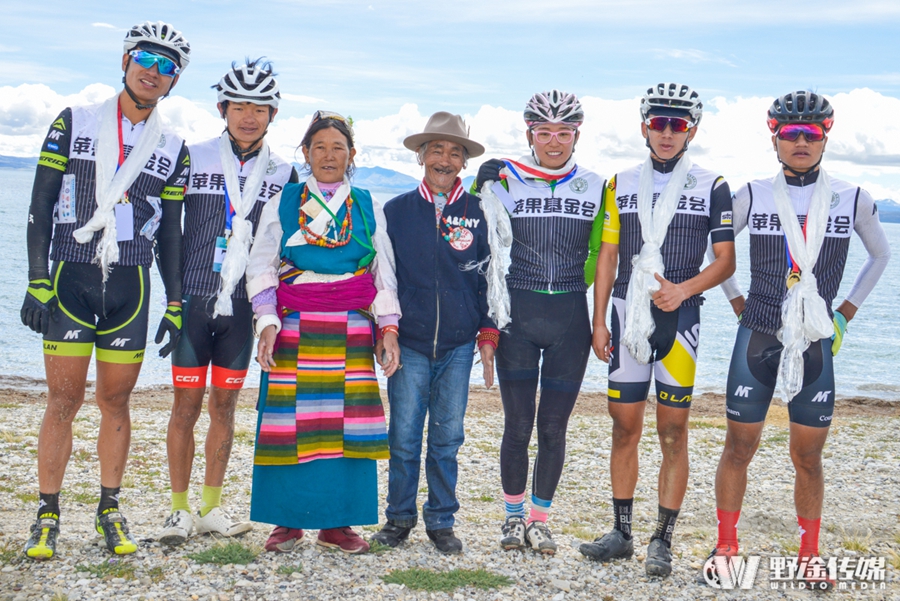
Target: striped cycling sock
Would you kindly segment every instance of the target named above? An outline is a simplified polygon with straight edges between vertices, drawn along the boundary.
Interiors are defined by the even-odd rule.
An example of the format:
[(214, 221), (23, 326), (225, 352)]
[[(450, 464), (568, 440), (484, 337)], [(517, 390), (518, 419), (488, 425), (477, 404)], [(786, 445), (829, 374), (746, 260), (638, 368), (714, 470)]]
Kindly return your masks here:
[(532, 505), (527, 522), (529, 524), (534, 521), (547, 522), (548, 514), (553, 500), (544, 500), (532, 494)]
[(511, 517), (518, 517), (524, 519), (525, 515), (524, 502), (525, 494), (524, 492), (517, 495), (511, 495), (504, 492), (505, 507), (505, 511), (507, 519)]

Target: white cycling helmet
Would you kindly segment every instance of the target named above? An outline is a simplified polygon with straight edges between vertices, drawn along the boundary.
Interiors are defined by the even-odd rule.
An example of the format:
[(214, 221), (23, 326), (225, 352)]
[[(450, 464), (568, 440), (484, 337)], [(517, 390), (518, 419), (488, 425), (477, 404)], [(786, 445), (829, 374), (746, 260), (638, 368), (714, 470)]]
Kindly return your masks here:
[(248, 102), (259, 105), (267, 105), (277, 108), (280, 100), (280, 92), (272, 70), (271, 63), (265, 61), (261, 58), (254, 61), (247, 60), (246, 64), (239, 67), (233, 62), (232, 67), (213, 88), (218, 91), (218, 102)]
[(640, 109), (643, 120), (647, 119), (651, 111), (655, 108), (675, 110), (689, 116), (694, 125), (698, 125), (702, 117), (703, 109), (698, 93), (685, 84), (675, 83), (660, 83), (648, 89), (641, 100)]
[(124, 51), (126, 54), (138, 46), (161, 51), (177, 61), (182, 69), (186, 68), (190, 61), (190, 45), (183, 35), (170, 24), (161, 21), (154, 23), (148, 21), (131, 27), (124, 40)]
[(575, 94), (567, 93), (554, 89), (547, 92), (536, 93), (526, 104), (524, 112), (524, 119), (529, 126), (539, 123), (562, 123), (578, 127), (584, 122), (584, 114), (582, 106)]

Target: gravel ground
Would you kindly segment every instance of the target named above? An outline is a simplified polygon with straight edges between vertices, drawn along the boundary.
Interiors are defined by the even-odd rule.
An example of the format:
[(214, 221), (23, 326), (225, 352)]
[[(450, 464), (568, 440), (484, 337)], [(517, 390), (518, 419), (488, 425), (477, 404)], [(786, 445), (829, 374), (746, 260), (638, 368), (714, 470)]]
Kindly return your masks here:
[[(603, 394), (583, 394), (570, 422), (566, 468), (554, 502), (549, 523), (561, 550), (552, 558), (529, 552), (503, 552), (497, 543), (503, 512), (498, 459), (503, 420), (497, 392), (473, 392), (466, 421), (467, 440), (460, 453), (459, 509), (456, 531), (466, 546), (463, 555), (448, 557), (437, 554), (420, 525), (399, 549), (357, 557), (318, 549), (311, 532), (291, 555), (260, 554), (250, 565), (202, 565), (185, 556), (218, 544), (207, 536), (196, 536), (179, 548), (166, 548), (153, 541), (170, 508), (164, 439), (171, 393), (164, 389), (138, 391), (133, 398), (131, 456), (123, 485), (122, 507), (141, 546), (136, 555), (116, 560), (117, 573), (97, 576), (90, 573), (110, 557), (91, 530), (100, 480), (95, 448), (99, 414), (95, 405), (86, 402), (74, 424), (74, 448), (64, 484), (58, 558), (44, 563), (25, 561), (20, 553), (37, 504), (36, 442), (43, 409), (43, 394), (19, 389), (0, 392), (0, 601), (101, 599), (244, 601), (254, 599), (451, 599), (455, 600), (534, 599), (607, 601), (633, 599), (789, 599), (810, 597), (810, 591), (769, 591), (765, 562), (753, 590), (725, 593), (697, 582), (700, 566), (715, 541), (714, 474), (725, 435), (723, 398), (711, 394), (698, 398), (692, 411), (690, 483), (674, 538), (675, 568), (671, 577), (661, 582), (644, 576), (643, 558), (656, 520), (656, 475), (660, 459), (651, 406), (640, 446), (641, 476), (635, 496), (636, 558), (603, 565), (586, 561), (576, 547), (611, 528), (611, 492), (608, 475), (611, 424)], [(900, 599), (899, 565), (900, 539), (900, 403), (855, 399), (840, 401), (825, 451), (826, 497), (821, 544), (823, 556), (887, 556), (887, 589), (869, 593), (835, 592), (833, 598)], [(741, 524), (741, 552), (767, 556), (796, 555), (798, 539), (793, 503), (793, 471), (789, 460), (786, 410), (773, 404), (760, 450), (752, 466)], [(439, 570), (483, 568), (509, 577), (515, 584), (499, 589), (462, 588), (450, 593), (425, 593), (381, 581), (392, 570), (415, 567)], [(256, 390), (246, 390), (237, 413), (236, 441), (226, 481), (224, 505), (233, 516), (248, 516)], [(260, 552), (270, 527), (259, 523), (241, 542)], [(198, 507), (203, 461), (199, 452), (191, 483), (191, 506)], [(380, 462), (379, 476), (382, 504), (386, 495), (387, 462)], [(208, 422), (203, 417), (197, 427), (201, 437)], [(372, 525), (362, 528), (368, 536), (378, 528)]]

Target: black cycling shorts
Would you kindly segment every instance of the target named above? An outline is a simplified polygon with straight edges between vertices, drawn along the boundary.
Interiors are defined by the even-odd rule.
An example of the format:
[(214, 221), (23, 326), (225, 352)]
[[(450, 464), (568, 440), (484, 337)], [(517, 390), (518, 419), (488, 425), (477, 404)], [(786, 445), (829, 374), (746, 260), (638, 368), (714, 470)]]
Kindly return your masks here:
[(148, 306), (150, 287), (148, 267), (114, 265), (110, 268), (107, 282), (102, 282), (102, 270), (95, 264), (59, 261), (53, 264), (51, 278), (59, 304), (52, 316), (49, 330), (43, 337), (44, 355), (75, 357), (90, 357), (96, 345), (96, 360), (110, 363), (125, 364), (142, 363), (148, 329)]
[(216, 298), (193, 295), (185, 295), (183, 302), (183, 325), (182, 334), (172, 356), (173, 386), (181, 388), (202, 388), (206, 387), (208, 366), (212, 363), (212, 385), (220, 388), (241, 389), (245, 380), (254, 346), (252, 323), (253, 314), (250, 302), (246, 299), (232, 298), (233, 312), (231, 316), (220, 315), (214, 318), (213, 314)]
[[(764, 334), (739, 326), (728, 375), (726, 409), (728, 420), (744, 423), (757, 423), (765, 421), (768, 409), (775, 391), (778, 367), (783, 346), (774, 335)], [(802, 390), (787, 404), (791, 422), (812, 427), (827, 427), (831, 425), (834, 408), (834, 371), (830, 337), (812, 343), (804, 354), (804, 376)]]
[(625, 299), (613, 298), (608, 387), (608, 401), (616, 403), (636, 403), (648, 399), (651, 377), (655, 377), (657, 402), (662, 405), (679, 408), (690, 408), (695, 380), (700, 328), (700, 306), (682, 306), (671, 312), (665, 312), (652, 305), (651, 312), (656, 327), (649, 340), (652, 351), (650, 362), (642, 365), (636, 361), (625, 346), (620, 344), (625, 322)]

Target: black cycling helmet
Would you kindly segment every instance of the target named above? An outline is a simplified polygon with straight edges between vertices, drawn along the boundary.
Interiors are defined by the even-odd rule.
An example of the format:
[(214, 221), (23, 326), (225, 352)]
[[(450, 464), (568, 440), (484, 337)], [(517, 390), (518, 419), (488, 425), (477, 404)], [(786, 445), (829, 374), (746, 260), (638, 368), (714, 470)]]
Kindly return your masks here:
[(811, 123), (821, 123), (827, 133), (832, 127), (834, 120), (834, 109), (826, 98), (813, 92), (805, 91), (797, 91), (782, 96), (774, 100), (767, 114), (767, 124), (771, 132), (775, 133), (780, 126), (785, 124), (802, 122)]

